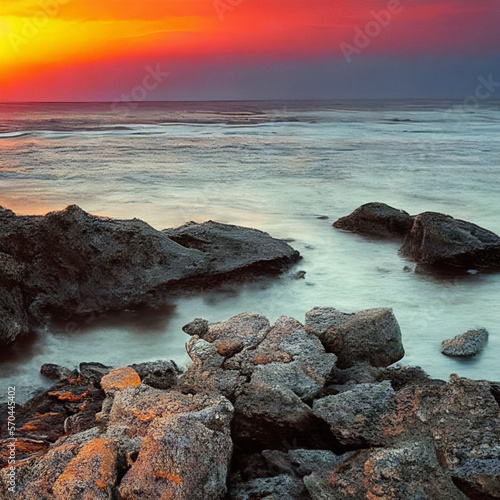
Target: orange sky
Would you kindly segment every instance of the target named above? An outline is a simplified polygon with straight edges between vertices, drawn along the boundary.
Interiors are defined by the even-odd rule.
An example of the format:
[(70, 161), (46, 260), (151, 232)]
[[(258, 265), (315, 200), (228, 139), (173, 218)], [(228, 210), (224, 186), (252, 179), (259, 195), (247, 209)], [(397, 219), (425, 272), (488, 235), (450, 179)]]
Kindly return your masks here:
[[(344, 63), (340, 46), (342, 42), (352, 42), (356, 25), (362, 28), (373, 18), (373, 11), (385, 10), (391, 0), (242, 0), (237, 6), (238, 0), (0, 0), (0, 100), (45, 100), (52, 96), (59, 86), (66, 96), (73, 96), (77, 101), (86, 87), (85, 82), (73, 80), (71, 75), (91, 73), (87, 88), (110, 87), (128, 71), (139, 74), (149, 64), (174, 62), (181, 73), (186, 60), (193, 65), (208, 58), (223, 59), (234, 62), (272, 60), (305, 60), (313, 58), (327, 58)], [(401, 0), (401, 10), (364, 51), (364, 56), (383, 54), (403, 56), (448, 54), (463, 55), (481, 55), (500, 52), (500, 0)]]

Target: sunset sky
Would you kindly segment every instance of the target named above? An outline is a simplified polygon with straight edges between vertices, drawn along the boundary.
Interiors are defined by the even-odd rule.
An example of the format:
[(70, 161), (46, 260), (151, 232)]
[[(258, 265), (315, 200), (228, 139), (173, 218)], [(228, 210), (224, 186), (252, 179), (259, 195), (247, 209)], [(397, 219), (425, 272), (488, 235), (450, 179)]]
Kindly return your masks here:
[[(400, 97), (465, 97), (473, 91), (478, 77), (492, 74), (495, 81), (500, 81), (500, 0), (105, 0), (0, 0), (0, 101), (112, 101), (134, 92), (139, 99), (157, 100)], [(393, 10), (390, 19), (376, 14), (389, 8)], [(372, 34), (365, 40), (358, 34), (367, 30)], [(350, 51), (350, 63), (344, 55)]]

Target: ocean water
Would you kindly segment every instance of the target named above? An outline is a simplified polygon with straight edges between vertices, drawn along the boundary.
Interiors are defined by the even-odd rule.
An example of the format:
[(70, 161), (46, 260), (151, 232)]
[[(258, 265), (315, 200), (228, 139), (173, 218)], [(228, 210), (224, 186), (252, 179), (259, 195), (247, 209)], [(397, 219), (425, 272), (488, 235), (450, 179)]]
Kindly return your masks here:
[[(88, 212), (119, 218), (139, 217), (158, 229), (177, 226), (187, 221), (211, 220), (260, 228), (276, 237), (290, 239), (304, 260), (283, 276), (178, 299), (166, 310), (152, 316), (138, 311), (111, 317), (88, 317), (76, 331), (64, 324), (54, 324), (0, 353), (1, 388), (16, 384), (20, 400), (51, 383), (39, 375), (40, 366), (47, 361), (73, 367), (82, 361), (96, 361), (115, 366), (161, 358), (174, 360), (182, 366), (188, 362), (184, 347), (187, 337), (180, 328), (197, 316), (216, 322), (245, 311), (263, 314), (273, 321), (283, 314), (304, 321), (304, 314), (314, 306), (332, 306), (347, 312), (376, 307), (392, 307), (401, 327), (406, 353), (402, 363), (421, 366), (432, 376), (447, 379), (452, 372), (473, 378), (500, 380), (500, 275), (471, 271), (460, 277), (439, 277), (414, 272), (414, 266), (397, 255), (398, 243), (374, 241), (333, 229), (332, 222), (366, 202), (381, 201), (414, 214), (424, 211), (438, 211), (471, 221), (500, 234), (500, 101), (489, 100), (475, 108), (450, 101), (266, 102), (71, 104), (0, 104), (0, 204), (20, 214), (43, 214), (76, 203)], [(482, 354), (470, 360), (451, 359), (440, 354), (440, 341), (475, 327), (487, 327), (491, 336)], [(293, 279), (298, 270), (306, 271), (305, 279)]]

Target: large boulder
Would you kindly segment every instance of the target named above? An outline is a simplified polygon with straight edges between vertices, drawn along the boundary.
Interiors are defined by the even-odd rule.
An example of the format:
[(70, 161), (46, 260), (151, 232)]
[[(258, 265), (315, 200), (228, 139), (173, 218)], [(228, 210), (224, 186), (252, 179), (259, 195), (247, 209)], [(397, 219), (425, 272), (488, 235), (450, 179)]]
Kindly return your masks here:
[(374, 448), (361, 451), (327, 473), (315, 473), (305, 477), (304, 481), (313, 500), (374, 499), (404, 499), (415, 500), (422, 499), (463, 500), (467, 498), (455, 485), (450, 477), (440, 467), (433, 444), (428, 440), (402, 442), (396, 446), (385, 448)]
[(436, 212), (425, 212), (415, 216), (413, 224), (400, 249), (402, 255), (419, 264), (444, 265), (471, 268), (491, 268), (500, 267), (500, 236), (475, 224)]
[(383, 203), (374, 202), (363, 205), (347, 216), (341, 218), (334, 222), (333, 227), (360, 234), (382, 238), (390, 238), (403, 239), (412, 226), (413, 219), (407, 212), (392, 207)]
[(373, 309), (351, 314), (341, 312), (333, 308), (314, 308), (306, 314), (305, 330), (317, 335), (328, 352), (333, 352), (338, 356), (337, 367), (342, 368), (347, 368), (359, 363), (368, 363), (376, 367), (385, 367), (400, 360), (404, 355), (401, 332), (397, 321), (391, 309)]
[(447, 356), (460, 357), (471, 357), (481, 352), (488, 340), (488, 333), (485, 328), (470, 330), (464, 333), (443, 341), (442, 343), (441, 352)]
[(5, 344), (14, 341), (17, 336), (28, 331), (31, 325), (45, 321), (48, 313), (67, 316), (97, 314), (112, 310), (121, 310), (146, 303), (153, 306), (164, 301), (169, 294), (216, 284), (226, 279), (238, 279), (252, 275), (278, 273), (299, 259), (299, 254), (286, 243), (258, 230), (209, 222), (201, 224), (189, 223), (177, 229), (158, 231), (141, 220), (116, 220), (90, 215), (76, 206), (69, 206), (63, 211), (50, 213), (44, 216), (15, 216), (12, 212), (3, 210), (0, 215), (0, 342)]

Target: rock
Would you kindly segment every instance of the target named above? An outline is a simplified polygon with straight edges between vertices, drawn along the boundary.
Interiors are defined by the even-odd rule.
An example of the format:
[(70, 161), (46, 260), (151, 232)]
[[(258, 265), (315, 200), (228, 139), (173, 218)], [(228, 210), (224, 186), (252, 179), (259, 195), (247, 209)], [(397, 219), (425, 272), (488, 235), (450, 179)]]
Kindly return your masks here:
[(328, 396), (314, 401), (313, 408), (314, 414), (328, 423), (333, 434), (342, 444), (352, 446), (378, 446), (385, 442), (384, 428), (382, 422), (389, 408), (392, 398), (395, 393), (388, 381), (377, 384), (358, 384), (351, 389), (340, 394)]
[(292, 318), (282, 317), (271, 327), (268, 320), (262, 316), (243, 313), (225, 321), (211, 325), (201, 339), (194, 335), (187, 344), (187, 351), (194, 363), (181, 378), (181, 387), (184, 392), (218, 391), (233, 401), (248, 376), (255, 382), (262, 382), (272, 385), (280, 384), (291, 389), (305, 401), (310, 400), (321, 391), (336, 361), (336, 355), (326, 352), (322, 344), (314, 335), (308, 334), (300, 323)]
[(199, 337), (203, 338), (204, 334), (208, 333), (209, 325), (208, 321), (202, 318), (196, 318), (186, 325), (182, 327), (184, 332), (191, 336), (197, 335)]
[(350, 457), (354, 453), (350, 452), (341, 455), (337, 455), (330, 450), (290, 449), (287, 453), (276, 450), (265, 450), (261, 453), (267, 463), (269, 470), (279, 474), (283, 473), (302, 478), (315, 472), (322, 473), (329, 472), (337, 467)]
[(55, 364), (50, 363), (46, 363), (41, 366), (40, 373), (44, 376), (50, 379), (57, 381), (67, 379), (76, 379), (78, 376), (78, 372), (75, 370), (71, 371), (71, 370), (65, 367)]
[(123, 500), (154, 498), (187, 498), (195, 500), (215, 499), (225, 499), (227, 474), (232, 452), (232, 444), (230, 434), (230, 425), (233, 409), (231, 404), (226, 398), (219, 398), (203, 410), (178, 415), (161, 417), (152, 423), (144, 440), (137, 459), (121, 481), (119, 491)]
[(450, 476), (440, 468), (432, 441), (421, 440), (402, 443), (395, 447), (364, 450), (357, 453), (341, 465), (326, 474), (314, 473), (304, 478), (304, 482), (313, 500), (362, 499), (426, 499), (459, 500), (467, 498), (454, 484)]
[(122, 390), (128, 387), (135, 387), (141, 385), (141, 379), (135, 370), (130, 367), (125, 367), (112, 370), (102, 378), (100, 384), (106, 395), (112, 394)]
[(429, 384), (405, 387), (397, 393), (392, 404), (383, 420), (384, 434), (387, 442), (393, 442), (410, 437), (430, 436), (434, 441), (440, 465), (449, 472), (455, 483), (469, 496), (480, 498), (500, 498), (500, 415), (500, 409), (493, 396), (490, 384), (485, 381), (476, 381), (452, 376), (448, 384)]
[(400, 328), (395, 317), (390, 309), (373, 309), (351, 314), (343, 313), (333, 308), (316, 308), (306, 313), (305, 329), (309, 332), (318, 336), (328, 352), (334, 352), (338, 357), (337, 368), (348, 368), (357, 363), (366, 362), (376, 367), (385, 367), (401, 359), (404, 355)]
[(85, 444), (76, 456), (69, 463), (62, 474), (58, 477), (53, 486), (54, 499), (63, 500), (81, 499), (86, 500), (106, 500), (112, 498), (114, 486), (117, 480), (117, 448), (113, 441), (103, 438), (97, 438)]
[(79, 366), (81, 377), (93, 383), (100, 383), (100, 380), (111, 371), (114, 367), (104, 365), (100, 363), (92, 362), (82, 362)]
[(431, 212), (426, 212), (416, 216), (411, 230), (407, 235), (400, 249), (402, 255), (419, 264), (456, 266), (471, 269), (500, 267), (500, 237), (493, 233), (475, 224), (454, 218), (448, 215)]
[(383, 203), (374, 202), (363, 205), (347, 216), (339, 219), (333, 223), (333, 227), (365, 235), (373, 236), (381, 238), (392, 238), (403, 239), (412, 226), (413, 218), (406, 212), (389, 206)]
[(281, 499), (294, 500), (307, 500), (309, 497), (302, 481), (296, 477), (285, 474), (281, 474), (277, 476), (268, 478), (256, 478), (244, 483), (237, 483), (231, 487), (229, 494), (230, 500), (249, 500), (260, 499), (277, 500)]
[(101, 314), (107, 311), (119, 311), (146, 303), (151, 307), (162, 304), (172, 295), (218, 284), (225, 280), (281, 272), (299, 259), (299, 254), (286, 243), (258, 230), (210, 222), (200, 224), (190, 223), (176, 229), (158, 231), (140, 220), (115, 220), (90, 215), (76, 206), (69, 206), (63, 211), (50, 213), (45, 216), (3, 216), (0, 231), (0, 271), (3, 278), (0, 284), (0, 342), (5, 345), (30, 329), (32, 325), (43, 325), (50, 315), (65, 317)]
[(415, 367), (397, 365), (395, 366), (386, 368), (378, 373), (376, 380), (378, 381), (389, 380), (394, 390), (397, 391), (409, 385), (420, 385), (428, 383), (433, 384), (440, 383), (444, 384), (445, 382), (430, 378), (428, 374), (419, 366)]
[(480, 329), (470, 330), (460, 335), (455, 336), (452, 339), (444, 340), (441, 345), (441, 352), (447, 356), (462, 357), (471, 357), (477, 355), (485, 346), (488, 340), (488, 333), (486, 329), (482, 328)]
[(281, 386), (270, 386), (266, 384), (254, 382), (245, 385), (242, 394), (238, 396), (235, 402), (235, 412), (233, 424), (233, 438), (236, 444), (246, 450), (259, 450), (268, 448), (281, 449), (286, 449), (286, 444), (294, 442), (317, 448), (328, 443), (334, 446), (333, 440), (328, 428), (299, 397), (288, 388)]
[(130, 367), (136, 371), (141, 379), (142, 383), (146, 384), (152, 387), (167, 390), (177, 385), (177, 377), (181, 372), (181, 371), (174, 361), (158, 360), (153, 362), (147, 362), (129, 365)]

